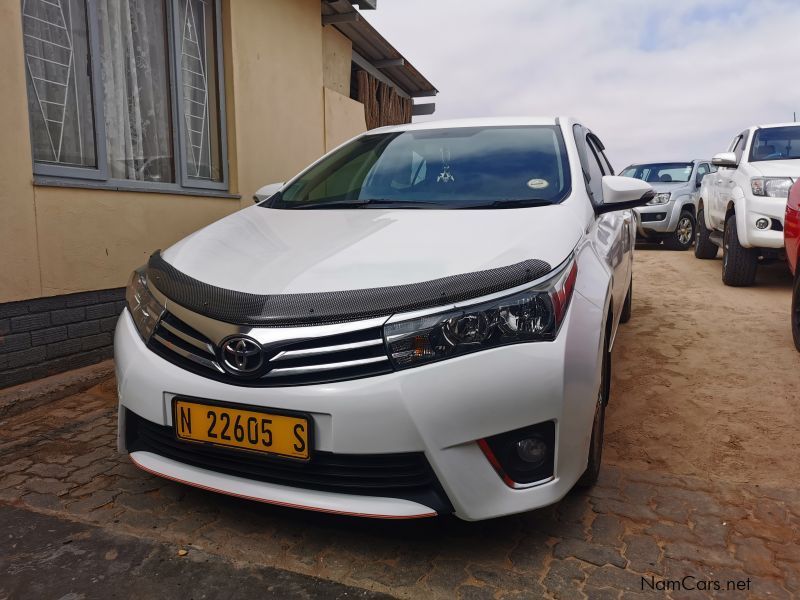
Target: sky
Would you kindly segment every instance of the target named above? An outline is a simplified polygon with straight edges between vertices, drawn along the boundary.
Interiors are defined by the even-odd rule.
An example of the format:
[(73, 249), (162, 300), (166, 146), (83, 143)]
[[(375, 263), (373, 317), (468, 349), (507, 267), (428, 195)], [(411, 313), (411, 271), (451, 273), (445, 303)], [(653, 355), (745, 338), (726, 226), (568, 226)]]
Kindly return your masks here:
[(800, 0), (378, 0), (378, 9), (363, 14), (441, 93), (434, 99), (417, 99), (417, 103), (436, 101), (436, 114), (416, 120), (487, 116), (535, 116), (568, 115), (578, 118), (602, 139), (615, 170), (635, 162), (705, 158), (726, 150), (730, 140), (744, 128), (757, 124), (792, 121), (794, 111), (800, 120)]

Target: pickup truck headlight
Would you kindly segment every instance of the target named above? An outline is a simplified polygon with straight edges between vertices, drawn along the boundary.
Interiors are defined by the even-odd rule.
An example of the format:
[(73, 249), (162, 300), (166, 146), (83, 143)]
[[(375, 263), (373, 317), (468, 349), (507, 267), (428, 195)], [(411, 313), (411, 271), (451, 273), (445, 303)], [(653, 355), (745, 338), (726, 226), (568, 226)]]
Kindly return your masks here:
[(149, 340), (165, 310), (164, 306), (153, 296), (149, 289), (146, 274), (143, 268), (133, 272), (126, 290), (126, 300), (128, 309), (139, 334), (145, 342)]
[(384, 325), (384, 334), (389, 355), (395, 368), (402, 369), (504, 345), (526, 342), (553, 341), (556, 337), (569, 305), (577, 276), (577, 264), (572, 260), (548, 281), (526, 290), (479, 304), (455, 308), (443, 312)]
[(779, 177), (762, 177), (751, 179), (751, 188), (753, 195), (780, 198), (787, 198), (793, 182), (791, 178)]
[(663, 192), (655, 195), (647, 204), (648, 206), (657, 205), (661, 205), (666, 204), (670, 201), (671, 193), (669, 192)]

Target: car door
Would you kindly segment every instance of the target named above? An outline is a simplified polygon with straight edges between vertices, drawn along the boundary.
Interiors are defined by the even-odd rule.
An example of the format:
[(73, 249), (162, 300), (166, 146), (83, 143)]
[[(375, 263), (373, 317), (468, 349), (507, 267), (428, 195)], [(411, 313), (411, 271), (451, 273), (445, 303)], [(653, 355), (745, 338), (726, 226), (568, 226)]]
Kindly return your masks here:
[(692, 201), (697, 208), (697, 205), (700, 191), (701, 181), (711, 172), (710, 163), (698, 163), (694, 178), (695, 184), (693, 193), (692, 194)]
[[(632, 254), (634, 241), (632, 225), (632, 211), (626, 210), (606, 213), (597, 218), (597, 242), (599, 251), (611, 271), (612, 279), (611, 283), (614, 312), (614, 326), (618, 323), (631, 275), (632, 263)], [(602, 176), (613, 175), (614, 171), (604, 153), (604, 146), (595, 134), (588, 132), (586, 138), (586, 155), (592, 191), (595, 201), (602, 202)]]
[[(735, 184), (734, 177), (737, 168), (725, 167), (720, 167), (717, 172), (714, 186), (715, 192), (713, 218), (715, 227), (721, 230), (724, 226), (725, 215), (727, 211), (728, 204), (733, 201), (733, 188)], [(741, 161), (743, 153), (747, 140), (748, 131), (746, 130), (741, 133), (732, 141), (728, 151), (732, 152), (736, 155), (737, 163)]]

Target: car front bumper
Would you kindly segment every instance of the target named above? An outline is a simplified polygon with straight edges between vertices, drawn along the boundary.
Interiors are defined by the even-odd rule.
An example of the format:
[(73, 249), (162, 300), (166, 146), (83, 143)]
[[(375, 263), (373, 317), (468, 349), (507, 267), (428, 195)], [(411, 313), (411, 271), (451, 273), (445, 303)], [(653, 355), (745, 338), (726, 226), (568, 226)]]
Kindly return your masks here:
[[(122, 313), (115, 334), (115, 354), (120, 413), (118, 447), (126, 453), (125, 416), (128, 410), (158, 426), (172, 426), (171, 398), (183, 396), (307, 413), (313, 418), (315, 451), (354, 455), (423, 452), (456, 515), (471, 521), (530, 510), (557, 502), (570, 490), (585, 469), (599, 382), (602, 310), (576, 292), (556, 341), (507, 346), (385, 375), (318, 385), (263, 388), (234, 386), (185, 371), (150, 351), (140, 339), (127, 310)], [(323, 511), (387, 518), (421, 517), (436, 514), (429, 506), (404, 499), (313, 490), (252, 480), (193, 466), (150, 452), (132, 452), (131, 460), (147, 471), (191, 485), (265, 502)], [(555, 421), (554, 477), (545, 483), (524, 489), (509, 488), (490, 464), (476, 440), (546, 421)]]
[[(787, 202), (787, 198), (777, 198), (754, 196), (749, 196), (745, 202), (740, 202), (736, 208), (737, 227), (742, 246), (749, 248), (763, 248), (780, 249), (784, 248), (784, 236), (783, 229)], [(770, 220), (771, 224), (780, 223), (780, 228), (776, 229), (771, 226), (766, 229), (757, 229), (756, 222), (762, 217)]]

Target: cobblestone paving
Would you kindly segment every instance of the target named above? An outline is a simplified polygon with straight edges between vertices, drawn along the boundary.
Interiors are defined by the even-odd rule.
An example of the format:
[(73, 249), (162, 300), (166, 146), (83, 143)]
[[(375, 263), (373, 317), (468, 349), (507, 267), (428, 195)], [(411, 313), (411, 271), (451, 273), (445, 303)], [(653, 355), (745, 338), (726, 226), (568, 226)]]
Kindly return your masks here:
[[(378, 522), (295, 511), (224, 497), (159, 479), (141, 472), (115, 450), (114, 434), (116, 417), (113, 380), (0, 423), (0, 502), (176, 545), (192, 552), (216, 553), (239, 563), (272, 566), (406, 598), (633, 598), (640, 597), (703, 598), (707, 591), (663, 590), (674, 579), (701, 588), (704, 581), (719, 582), (724, 597), (800, 597), (800, 491), (727, 484), (606, 466), (600, 483), (588, 494), (571, 494), (557, 506), (523, 515), (479, 523), (467, 523), (450, 518), (405, 522)], [(729, 580), (746, 590), (727, 593)]]

